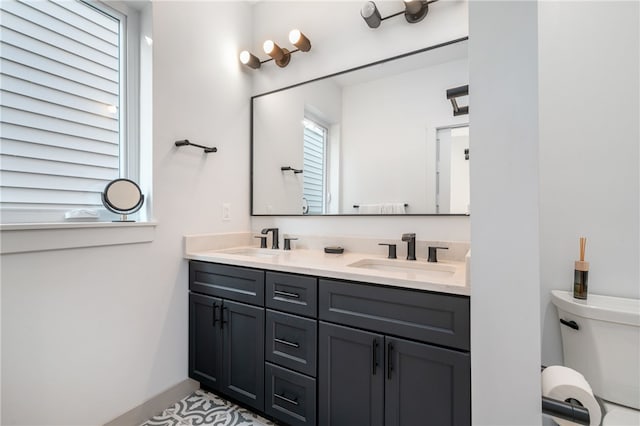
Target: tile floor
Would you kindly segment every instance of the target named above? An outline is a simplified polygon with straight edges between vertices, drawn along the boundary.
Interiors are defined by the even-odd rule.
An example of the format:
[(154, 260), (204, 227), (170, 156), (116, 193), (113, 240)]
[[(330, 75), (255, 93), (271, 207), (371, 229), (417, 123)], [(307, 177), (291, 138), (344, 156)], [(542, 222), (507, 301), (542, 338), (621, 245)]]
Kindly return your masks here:
[(140, 426), (263, 426), (273, 426), (273, 423), (244, 408), (238, 406), (214, 394), (202, 390), (198, 390), (165, 410), (160, 414), (145, 422)]

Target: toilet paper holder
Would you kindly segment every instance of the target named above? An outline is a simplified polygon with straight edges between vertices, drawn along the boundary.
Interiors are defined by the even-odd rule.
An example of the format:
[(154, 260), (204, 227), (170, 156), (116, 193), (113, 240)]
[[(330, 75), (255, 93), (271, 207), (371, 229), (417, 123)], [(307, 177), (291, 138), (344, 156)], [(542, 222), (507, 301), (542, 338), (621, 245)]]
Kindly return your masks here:
[[(590, 415), (588, 409), (578, 404), (558, 400), (544, 396), (542, 396), (542, 413), (574, 422), (575, 423), (583, 425), (590, 425)], [(542, 365), (541, 370), (544, 370), (546, 367)]]

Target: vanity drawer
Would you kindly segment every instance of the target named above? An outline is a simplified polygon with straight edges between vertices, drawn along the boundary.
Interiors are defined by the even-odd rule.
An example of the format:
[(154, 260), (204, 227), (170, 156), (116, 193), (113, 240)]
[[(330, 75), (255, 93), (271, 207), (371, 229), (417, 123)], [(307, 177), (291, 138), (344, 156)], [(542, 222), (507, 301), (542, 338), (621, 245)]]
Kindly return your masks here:
[(317, 278), (309, 276), (266, 271), (266, 306), (283, 311), (315, 318), (317, 317)]
[(312, 376), (316, 376), (316, 361), (317, 321), (289, 314), (277, 312), (267, 309), (266, 314), (265, 359), (296, 371)]
[(196, 292), (221, 297), (228, 299), (247, 303), (259, 306), (264, 306), (264, 271), (254, 269), (235, 266), (231, 266), (191, 260), (189, 264), (189, 290)]
[(269, 363), (265, 363), (265, 393), (266, 397), (265, 408), (266, 413), (276, 419), (292, 426), (303, 425), (316, 425), (316, 380), (311, 378)]
[(319, 279), (319, 315), (320, 319), (420, 341), (466, 350), (470, 349), (470, 329), (469, 298), (465, 296), (451, 295), (398, 288), (384, 287), (337, 280)]

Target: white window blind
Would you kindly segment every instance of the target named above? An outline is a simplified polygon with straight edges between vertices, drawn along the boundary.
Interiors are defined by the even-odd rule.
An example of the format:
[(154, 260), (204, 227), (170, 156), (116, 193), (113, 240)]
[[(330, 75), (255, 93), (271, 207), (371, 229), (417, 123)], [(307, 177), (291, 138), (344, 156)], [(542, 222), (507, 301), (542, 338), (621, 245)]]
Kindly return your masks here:
[(65, 211), (77, 208), (102, 208), (100, 195), (108, 182), (120, 176), (121, 143), (122, 41), (122, 16), (112, 15), (81, 1), (29, 1), (1, 0), (0, 5), (0, 205), (3, 223), (19, 221), (5, 219), (35, 211), (55, 212), (56, 220), (62, 220)]
[(324, 174), (325, 152), (327, 129), (315, 122), (307, 118), (304, 121), (303, 176), (303, 197), (306, 199), (308, 207), (307, 214), (322, 214), (324, 211)]

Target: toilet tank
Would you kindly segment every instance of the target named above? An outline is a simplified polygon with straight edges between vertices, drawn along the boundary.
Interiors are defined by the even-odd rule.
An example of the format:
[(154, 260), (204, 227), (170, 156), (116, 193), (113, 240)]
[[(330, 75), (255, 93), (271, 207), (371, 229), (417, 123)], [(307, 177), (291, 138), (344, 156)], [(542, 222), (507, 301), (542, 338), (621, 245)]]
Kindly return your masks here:
[(589, 383), (595, 395), (613, 403), (640, 409), (640, 300), (613, 297), (589, 294), (586, 301), (574, 299), (571, 292), (553, 290), (551, 295), (552, 302), (557, 308), (561, 329), (564, 360), (564, 365), (581, 373)]

